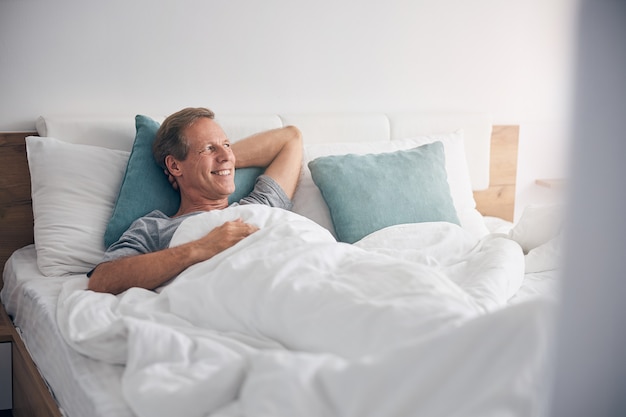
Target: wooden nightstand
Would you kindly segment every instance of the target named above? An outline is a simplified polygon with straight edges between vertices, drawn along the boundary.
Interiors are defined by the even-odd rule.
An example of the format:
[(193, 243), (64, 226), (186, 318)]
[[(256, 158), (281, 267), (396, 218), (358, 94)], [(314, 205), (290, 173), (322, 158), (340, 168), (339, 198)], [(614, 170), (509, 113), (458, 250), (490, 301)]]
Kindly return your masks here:
[(57, 405), (30, 356), (22, 340), (13, 325), (3, 305), (0, 304), (0, 343), (10, 343), (12, 378), (12, 411), (8, 414), (0, 410), (0, 416), (10, 415), (14, 417), (38, 416), (45, 417), (61, 417), (62, 415)]
[(2, 305), (0, 313), (0, 411), (5, 413), (13, 408), (13, 394), (12, 361), (12, 338), (13, 326)]

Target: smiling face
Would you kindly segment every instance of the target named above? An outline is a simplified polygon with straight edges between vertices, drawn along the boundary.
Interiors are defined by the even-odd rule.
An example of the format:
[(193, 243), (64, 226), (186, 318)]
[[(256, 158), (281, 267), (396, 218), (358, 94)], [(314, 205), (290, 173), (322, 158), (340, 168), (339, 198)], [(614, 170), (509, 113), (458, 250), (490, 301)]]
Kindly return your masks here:
[(186, 197), (197, 203), (207, 200), (223, 203), (234, 190), (235, 157), (230, 146), (230, 142), (221, 127), (212, 119), (202, 117), (184, 130), (183, 135), (188, 142), (189, 150), (186, 160), (175, 162), (177, 170), (175, 175), (181, 191), (181, 197)]

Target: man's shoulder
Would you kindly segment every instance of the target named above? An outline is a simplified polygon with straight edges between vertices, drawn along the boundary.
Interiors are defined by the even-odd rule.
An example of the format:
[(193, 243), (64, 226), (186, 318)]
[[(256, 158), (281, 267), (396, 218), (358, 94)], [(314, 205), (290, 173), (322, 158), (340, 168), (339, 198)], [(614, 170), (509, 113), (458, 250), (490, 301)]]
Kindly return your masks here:
[(180, 224), (187, 216), (170, 217), (157, 209), (135, 220), (123, 235), (120, 241), (136, 241), (143, 242), (143, 245), (151, 251), (162, 249), (167, 247), (172, 236)]
[(155, 218), (170, 219), (170, 217), (165, 214), (160, 210), (154, 210), (148, 213), (144, 216), (142, 217), (151, 218)]
[(133, 221), (128, 229), (128, 231), (149, 229), (158, 228), (163, 225), (171, 222), (173, 218), (168, 216), (159, 210), (154, 210), (138, 218)]
[(135, 220), (132, 224), (143, 223), (151, 223), (155, 221), (162, 220), (166, 220), (170, 219), (170, 217), (164, 214), (162, 211), (158, 210), (154, 210), (136, 219)]
[(260, 204), (289, 210), (292, 206), (292, 203), (280, 185), (270, 176), (262, 174), (257, 179), (254, 188), (250, 194), (239, 201), (239, 204), (245, 205), (248, 204)]

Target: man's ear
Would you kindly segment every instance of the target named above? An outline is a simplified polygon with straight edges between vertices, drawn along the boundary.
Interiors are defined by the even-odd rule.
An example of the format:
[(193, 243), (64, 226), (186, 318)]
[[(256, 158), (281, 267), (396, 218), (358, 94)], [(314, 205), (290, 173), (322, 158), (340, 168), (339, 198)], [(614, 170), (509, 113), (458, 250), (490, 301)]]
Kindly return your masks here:
[(175, 177), (180, 176), (182, 175), (182, 171), (178, 160), (175, 159), (172, 155), (168, 155), (165, 159), (165, 164), (167, 169), (171, 175)]

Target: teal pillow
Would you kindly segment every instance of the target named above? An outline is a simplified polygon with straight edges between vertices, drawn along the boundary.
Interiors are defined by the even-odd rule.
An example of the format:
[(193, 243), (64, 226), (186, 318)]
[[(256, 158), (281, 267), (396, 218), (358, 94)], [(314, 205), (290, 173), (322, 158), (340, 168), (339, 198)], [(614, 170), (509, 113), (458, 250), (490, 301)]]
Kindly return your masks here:
[[(173, 189), (160, 167), (153, 158), (152, 147), (160, 124), (147, 116), (137, 115), (135, 119), (136, 129), (136, 135), (123, 180), (110, 221), (107, 226), (104, 237), (106, 247), (117, 241), (120, 237), (136, 219), (152, 211), (157, 209), (170, 216), (177, 212), (180, 202), (179, 192)], [(238, 201), (249, 194), (252, 190), (257, 177), (264, 171), (260, 168), (245, 168), (235, 170), (235, 182), (236, 190), (229, 198), (229, 202)]]
[(386, 153), (361, 155), (350, 154), (320, 157), (308, 163), (313, 180), (320, 190), (328, 206), (338, 240), (343, 242), (354, 243), (370, 233), (392, 225), (411, 223), (443, 221), (460, 224), (451, 195), (446, 174), (444, 148), (442, 142), (435, 142), (412, 149)]

